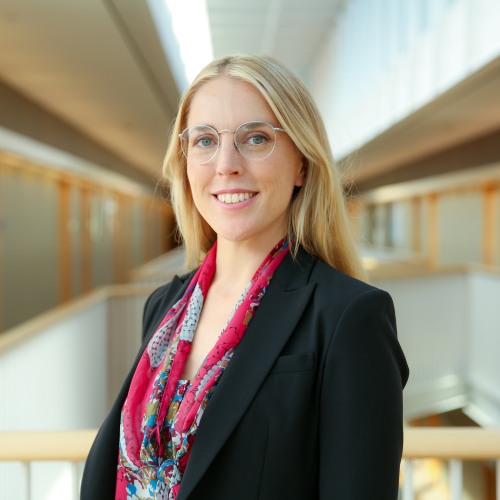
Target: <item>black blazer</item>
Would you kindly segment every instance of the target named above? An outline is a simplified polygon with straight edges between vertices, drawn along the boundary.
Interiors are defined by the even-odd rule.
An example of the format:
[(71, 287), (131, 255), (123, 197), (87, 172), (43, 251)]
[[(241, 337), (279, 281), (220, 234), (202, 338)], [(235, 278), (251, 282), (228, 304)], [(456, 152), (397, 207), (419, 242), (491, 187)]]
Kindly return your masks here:
[[(179, 492), (178, 500), (297, 500), (314, 499), (343, 500), (389, 500), (397, 498), (399, 467), (402, 450), (402, 390), (408, 378), (408, 367), (397, 339), (393, 303), (388, 294), (343, 274), (302, 251), (295, 261), (288, 255), (277, 270), (263, 299), (218, 385), (203, 415)], [(86, 463), (81, 490), (81, 500), (114, 499), (117, 463), (120, 414), (139, 357), (167, 310), (183, 294), (192, 274), (171, 281), (151, 295), (145, 307), (143, 345), (110, 413), (100, 429)]]

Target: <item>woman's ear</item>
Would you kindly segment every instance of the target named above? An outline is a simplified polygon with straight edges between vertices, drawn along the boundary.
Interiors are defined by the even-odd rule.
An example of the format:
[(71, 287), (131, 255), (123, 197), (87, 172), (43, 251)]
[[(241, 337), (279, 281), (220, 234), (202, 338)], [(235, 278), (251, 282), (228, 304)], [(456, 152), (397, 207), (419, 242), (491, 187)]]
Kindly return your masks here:
[(304, 184), (306, 176), (307, 168), (307, 160), (303, 157), (302, 156), (301, 162), (301, 166), (297, 173), (295, 184), (296, 187), (300, 187)]

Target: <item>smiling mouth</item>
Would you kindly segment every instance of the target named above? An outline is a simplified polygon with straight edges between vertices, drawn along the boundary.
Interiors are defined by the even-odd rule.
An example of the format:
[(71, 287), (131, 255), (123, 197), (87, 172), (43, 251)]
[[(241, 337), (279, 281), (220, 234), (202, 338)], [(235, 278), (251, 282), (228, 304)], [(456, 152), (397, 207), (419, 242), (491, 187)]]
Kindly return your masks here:
[(250, 193), (247, 192), (243, 193), (225, 193), (217, 195), (217, 199), (223, 203), (228, 204), (233, 204), (242, 202), (247, 200), (254, 196), (257, 193)]

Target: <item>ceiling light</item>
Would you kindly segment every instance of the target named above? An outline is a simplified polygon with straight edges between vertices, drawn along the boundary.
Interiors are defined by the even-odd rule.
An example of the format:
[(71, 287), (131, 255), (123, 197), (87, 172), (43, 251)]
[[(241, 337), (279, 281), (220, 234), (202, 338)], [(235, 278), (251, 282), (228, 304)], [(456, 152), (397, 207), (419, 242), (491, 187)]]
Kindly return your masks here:
[(198, 73), (206, 64), (212, 60), (213, 56), (212, 42), (205, 0), (164, 0), (165, 3), (171, 15), (172, 27), (174, 34), (178, 41), (181, 58), (183, 62), (188, 83), (191, 83)]

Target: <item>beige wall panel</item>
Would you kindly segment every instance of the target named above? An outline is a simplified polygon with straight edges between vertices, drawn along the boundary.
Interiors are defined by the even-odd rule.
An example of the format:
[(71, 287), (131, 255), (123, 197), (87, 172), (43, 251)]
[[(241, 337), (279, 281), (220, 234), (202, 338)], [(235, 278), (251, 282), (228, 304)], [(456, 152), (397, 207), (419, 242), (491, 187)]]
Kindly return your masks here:
[(58, 240), (58, 200), (57, 183), (53, 180), (15, 169), (6, 169), (2, 174), (2, 182), (0, 186), (0, 211), (2, 215), (1, 288), (2, 329), (7, 329), (23, 321), (57, 305), (59, 300), (59, 272), (58, 263), (59, 257)]

